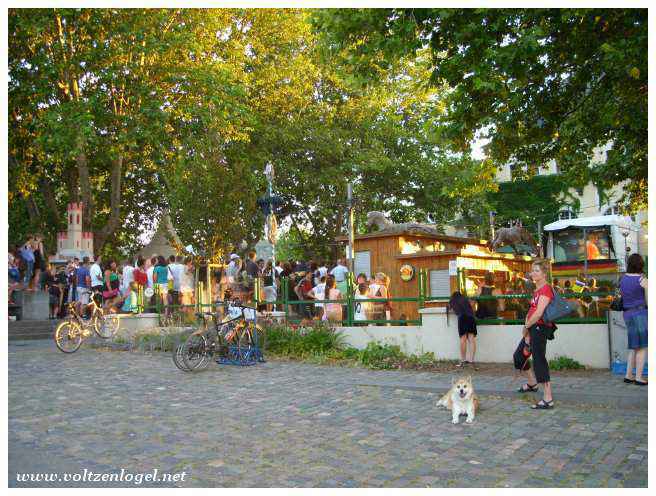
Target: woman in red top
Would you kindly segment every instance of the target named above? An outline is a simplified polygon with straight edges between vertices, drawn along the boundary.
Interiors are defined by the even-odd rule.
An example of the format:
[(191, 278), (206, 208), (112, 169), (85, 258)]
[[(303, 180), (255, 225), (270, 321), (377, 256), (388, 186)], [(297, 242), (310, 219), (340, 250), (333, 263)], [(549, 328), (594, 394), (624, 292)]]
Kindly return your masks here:
[[(523, 339), (515, 352), (514, 360), (516, 369), (524, 369), (528, 376), (528, 382), (517, 391), (520, 392), (530, 392), (538, 390), (538, 384), (543, 384), (543, 399), (531, 407), (534, 409), (551, 409), (553, 405), (552, 393), (548, 363), (546, 357), (546, 346), (547, 338), (545, 332), (546, 326), (553, 327), (553, 323), (545, 324), (542, 318), (544, 311), (554, 296), (553, 290), (546, 282), (548, 267), (545, 262), (538, 261), (533, 263), (530, 275), (536, 286), (530, 305), (523, 330)], [(523, 353), (525, 347), (529, 347), (533, 357), (533, 370), (526, 366), (528, 359), (527, 355)]]

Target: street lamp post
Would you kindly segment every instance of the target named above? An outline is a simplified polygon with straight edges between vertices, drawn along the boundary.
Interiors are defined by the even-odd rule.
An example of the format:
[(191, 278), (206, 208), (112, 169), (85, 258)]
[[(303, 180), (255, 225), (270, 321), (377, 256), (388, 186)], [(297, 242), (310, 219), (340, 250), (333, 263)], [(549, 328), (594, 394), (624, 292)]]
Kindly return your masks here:
[(349, 271), (354, 274), (354, 220), (353, 195), (353, 186), (350, 181), (347, 185), (347, 193), (348, 213), (349, 219), (348, 223), (349, 233), (349, 258), (348, 262), (349, 266)]

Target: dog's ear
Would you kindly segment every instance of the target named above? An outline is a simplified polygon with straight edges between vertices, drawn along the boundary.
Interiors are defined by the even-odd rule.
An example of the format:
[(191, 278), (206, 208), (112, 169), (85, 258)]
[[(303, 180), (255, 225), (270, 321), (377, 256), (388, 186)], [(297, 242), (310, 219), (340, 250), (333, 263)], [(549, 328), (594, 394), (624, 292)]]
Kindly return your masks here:
[(466, 381), (470, 384), (472, 383), (472, 379), (471, 375), (470, 375), (466, 377)]
[(457, 380), (455, 377), (452, 377), (452, 386), (454, 386), (456, 384)]

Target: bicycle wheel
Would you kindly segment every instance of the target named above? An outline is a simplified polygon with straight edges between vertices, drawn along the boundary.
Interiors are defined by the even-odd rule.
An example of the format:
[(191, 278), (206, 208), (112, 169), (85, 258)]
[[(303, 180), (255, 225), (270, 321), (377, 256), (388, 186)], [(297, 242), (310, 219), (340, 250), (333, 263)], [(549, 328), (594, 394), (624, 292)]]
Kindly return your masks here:
[(252, 328), (254, 324), (250, 323), (240, 329), (237, 340), (237, 353), (239, 361), (252, 361), (255, 359), (254, 354), (254, 349), (255, 347)]
[(82, 331), (79, 325), (70, 321), (65, 321), (58, 325), (55, 331), (54, 338), (57, 348), (64, 353), (72, 353), (78, 350), (82, 342)]
[(120, 325), (120, 318), (115, 314), (95, 314), (93, 324), (92, 326), (95, 333), (102, 339), (108, 339), (113, 337), (116, 333)]
[(189, 372), (192, 370), (187, 367), (182, 358), (182, 353), (184, 344), (181, 344), (174, 348), (172, 355), (172, 359), (177, 368), (185, 372)]
[(181, 355), (184, 365), (191, 371), (203, 368), (209, 363), (210, 357), (211, 355), (205, 335), (201, 333), (192, 333), (182, 346)]

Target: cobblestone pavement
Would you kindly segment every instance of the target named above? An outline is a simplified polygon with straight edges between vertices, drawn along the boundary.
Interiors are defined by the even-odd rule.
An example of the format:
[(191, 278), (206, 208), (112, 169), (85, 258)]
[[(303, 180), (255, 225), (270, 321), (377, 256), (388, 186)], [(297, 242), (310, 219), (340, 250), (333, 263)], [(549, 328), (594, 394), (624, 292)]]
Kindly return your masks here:
[[(528, 408), (537, 395), (522, 399), (507, 392), (520, 383), (509, 377), (473, 376), (483, 407), (473, 424), (451, 425), (449, 412), (435, 408), (435, 402), (451, 382), (451, 374), (355, 369), (273, 361), (249, 367), (211, 365), (203, 372), (188, 375), (177, 370), (168, 354), (147, 354), (83, 349), (72, 355), (63, 355), (48, 341), (9, 343), (9, 486), (102, 486), (98, 483), (18, 483), (16, 473), (114, 473), (123, 468), (129, 473), (186, 472), (184, 483), (145, 483), (141, 486), (260, 487), (647, 487), (647, 388), (624, 385), (618, 377), (603, 373), (591, 378), (554, 377), (555, 410), (538, 412)], [(133, 483), (108, 482), (103, 485), (134, 487)], [(619, 399), (632, 407), (617, 409)]]

